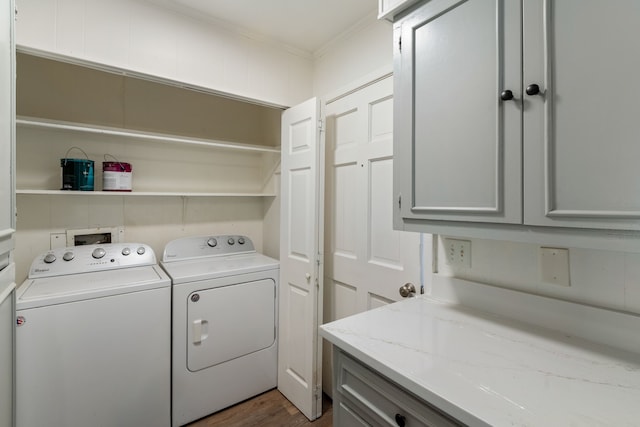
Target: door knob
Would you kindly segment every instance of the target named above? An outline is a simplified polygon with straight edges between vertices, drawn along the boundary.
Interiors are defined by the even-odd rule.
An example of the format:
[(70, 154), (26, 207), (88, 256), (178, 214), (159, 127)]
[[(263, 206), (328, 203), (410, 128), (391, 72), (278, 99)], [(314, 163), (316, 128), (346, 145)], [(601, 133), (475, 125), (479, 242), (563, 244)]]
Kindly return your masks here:
[(407, 283), (405, 284), (399, 288), (399, 292), (402, 297), (405, 298), (410, 297), (414, 297), (416, 293), (416, 289), (414, 285), (411, 283)]
[(539, 94), (540, 92), (540, 86), (534, 83), (528, 86), (527, 85), (526, 91), (527, 95), (531, 95), (530, 96)]
[(512, 91), (507, 89), (507, 90), (502, 91), (500, 95), (501, 100), (504, 101), (513, 100), (514, 98), (514, 96)]

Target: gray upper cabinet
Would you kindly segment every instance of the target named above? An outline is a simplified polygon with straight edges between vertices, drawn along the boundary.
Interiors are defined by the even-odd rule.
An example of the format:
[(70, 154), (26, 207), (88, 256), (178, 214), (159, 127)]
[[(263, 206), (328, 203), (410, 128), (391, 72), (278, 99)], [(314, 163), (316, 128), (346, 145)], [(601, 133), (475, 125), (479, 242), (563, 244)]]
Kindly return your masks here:
[(525, 96), (524, 110), (525, 208), (524, 222), (528, 224), (554, 226), (640, 230), (640, 218), (640, 97), (640, 6), (637, 0), (619, 0), (608, 2), (594, 0), (528, 1), (524, 1), (524, 88), (536, 84), (541, 88), (539, 95)]
[[(517, 100), (521, 85), (521, 11), (519, 2), (488, 0), (438, 0), (428, 2), (396, 23), (394, 32), (396, 53), (394, 63), (396, 103), (394, 109), (396, 209), (396, 220), (412, 220), (419, 219), (520, 223), (522, 218), (522, 180), (521, 107)], [(506, 89), (511, 90), (515, 100), (502, 101), (499, 94)]]
[(394, 22), (395, 115), (394, 120), (394, 227), (415, 230), (423, 225), (446, 222), (497, 223), (621, 230), (640, 230), (640, 126), (637, 103), (640, 95), (640, 46), (637, 42), (640, 13), (636, 0), (626, 0), (604, 3), (594, 0), (516, 0), (434, 0), (423, 3)]

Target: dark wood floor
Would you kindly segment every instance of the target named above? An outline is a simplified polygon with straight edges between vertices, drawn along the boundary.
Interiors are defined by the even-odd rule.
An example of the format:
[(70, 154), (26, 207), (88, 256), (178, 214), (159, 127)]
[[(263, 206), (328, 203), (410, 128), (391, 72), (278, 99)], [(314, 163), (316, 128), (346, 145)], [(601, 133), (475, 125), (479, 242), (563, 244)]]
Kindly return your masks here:
[(305, 426), (320, 427), (332, 427), (332, 409), (331, 400), (324, 394), (323, 399), (323, 415), (312, 423), (276, 389), (274, 389), (210, 416), (189, 424), (188, 427), (209, 427), (213, 426), (238, 427), (258, 426), (263, 427), (301, 427)]

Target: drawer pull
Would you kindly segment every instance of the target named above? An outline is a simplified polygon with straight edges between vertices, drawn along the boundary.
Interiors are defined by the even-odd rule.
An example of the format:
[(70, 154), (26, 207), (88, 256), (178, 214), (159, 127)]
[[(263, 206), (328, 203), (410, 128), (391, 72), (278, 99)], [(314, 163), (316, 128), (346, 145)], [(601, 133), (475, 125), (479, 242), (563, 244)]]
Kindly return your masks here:
[(396, 414), (395, 416), (395, 420), (398, 426), (401, 427), (405, 427), (406, 422), (406, 418), (402, 415), (400, 414)]

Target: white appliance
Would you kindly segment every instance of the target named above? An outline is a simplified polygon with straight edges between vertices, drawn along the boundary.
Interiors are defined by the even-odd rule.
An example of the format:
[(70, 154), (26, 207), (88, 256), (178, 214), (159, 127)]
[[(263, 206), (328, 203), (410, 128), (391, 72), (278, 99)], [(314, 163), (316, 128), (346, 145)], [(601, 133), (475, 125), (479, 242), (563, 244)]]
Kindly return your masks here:
[(15, 268), (13, 263), (0, 269), (0, 427), (10, 427), (14, 425), (13, 413), (14, 409), (14, 383), (13, 379), (14, 365), (14, 289), (15, 285), (14, 282)]
[(41, 254), (32, 262), (28, 279), (16, 290), (16, 426), (21, 427), (168, 426), (170, 422), (170, 279), (158, 265), (152, 249), (148, 245), (119, 243), (102, 245), (80, 246), (54, 250)]
[(172, 426), (180, 426), (273, 388), (277, 386), (277, 343), (279, 262), (256, 252), (252, 242), (247, 236), (218, 236), (191, 237), (174, 240), (166, 245), (161, 265), (172, 279), (173, 304), (172, 385)]

